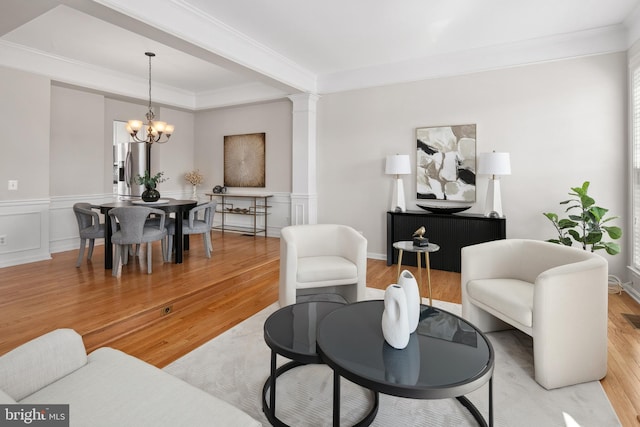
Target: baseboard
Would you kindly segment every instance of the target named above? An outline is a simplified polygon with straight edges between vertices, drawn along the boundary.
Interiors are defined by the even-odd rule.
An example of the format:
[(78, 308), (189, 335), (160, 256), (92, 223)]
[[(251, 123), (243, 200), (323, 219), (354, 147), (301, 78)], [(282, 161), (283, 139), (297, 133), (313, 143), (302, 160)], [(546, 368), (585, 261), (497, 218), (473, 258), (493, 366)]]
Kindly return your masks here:
[(631, 296), (634, 300), (640, 304), (640, 292), (639, 292), (629, 284), (622, 284), (623, 288), (625, 292)]
[(0, 262), (0, 268), (8, 267), (13, 266), (30, 263), (41, 261), (50, 260), (51, 256), (49, 252), (44, 253), (42, 252), (34, 252), (22, 253), (19, 252), (15, 253), (2, 254)]

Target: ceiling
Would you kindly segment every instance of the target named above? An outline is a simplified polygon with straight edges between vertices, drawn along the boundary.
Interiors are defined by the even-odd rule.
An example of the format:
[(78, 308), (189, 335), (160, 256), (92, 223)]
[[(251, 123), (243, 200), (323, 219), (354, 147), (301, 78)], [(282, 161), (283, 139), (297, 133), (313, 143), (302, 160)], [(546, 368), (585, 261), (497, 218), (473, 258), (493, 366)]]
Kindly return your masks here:
[(148, 59), (143, 53), (150, 50), (158, 55), (152, 60), (153, 101), (180, 108), (196, 110), (275, 99), (302, 92), (319, 94), (480, 71), (544, 61), (625, 50), (640, 37), (640, 0), (482, 0), (325, 0), (316, 2), (295, 0), (260, 1), (253, 0), (2, 0), (0, 19), (0, 65), (45, 75), (62, 84), (77, 86), (119, 97), (148, 100)]

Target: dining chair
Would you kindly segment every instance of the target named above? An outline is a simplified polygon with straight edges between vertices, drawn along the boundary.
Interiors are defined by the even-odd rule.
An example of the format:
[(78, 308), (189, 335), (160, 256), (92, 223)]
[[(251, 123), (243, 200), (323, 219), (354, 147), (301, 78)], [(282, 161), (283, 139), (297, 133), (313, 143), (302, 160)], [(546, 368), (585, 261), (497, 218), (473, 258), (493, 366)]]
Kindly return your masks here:
[(73, 209), (78, 225), (80, 240), (79, 254), (76, 263), (76, 267), (80, 267), (83, 259), (87, 240), (89, 241), (89, 249), (87, 259), (90, 262), (93, 252), (95, 239), (105, 237), (105, 225), (100, 222), (100, 218), (98, 213), (92, 210), (94, 206), (88, 203), (74, 203)]
[[(199, 234), (203, 234), (204, 246), (207, 258), (211, 258), (211, 251), (213, 250), (211, 236), (211, 230), (214, 216), (217, 204), (217, 201), (211, 201), (199, 205), (193, 208), (189, 211), (188, 219), (182, 219), (183, 223), (183, 235)], [(167, 253), (168, 260), (173, 249), (173, 241), (175, 233), (175, 221), (169, 221), (167, 227), (168, 236)], [(203, 220), (198, 218), (199, 212), (204, 212)]]
[[(152, 212), (146, 220), (145, 227), (149, 227), (150, 226), (155, 228), (159, 228), (160, 224), (160, 217)], [(129, 245), (128, 255), (135, 257), (140, 257), (140, 244), (134, 245)], [(170, 216), (165, 213), (165, 225), (164, 223), (165, 229), (171, 219)]]
[[(112, 276), (120, 277), (123, 264), (126, 264), (130, 245), (146, 243), (147, 259), (147, 273), (152, 274), (152, 242), (159, 240), (161, 241), (163, 258), (166, 261), (165, 241), (164, 240), (167, 235), (167, 231), (165, 227), (165, 212), (159, 209), (146, 207), (130, 206), (119, 207), (109, 210), (109, 214), (111, 222), (113, 232), (111, 238), (112, 243), (116, 245), (115, 258), (114, 256), (115, 264), (112, 270)], [(155, 214), (160, 219), (157, 225), (147, 225), (146, 222), (150, 214)], [(142, 265), (144, 257), (140, 257), (140, 264)]]

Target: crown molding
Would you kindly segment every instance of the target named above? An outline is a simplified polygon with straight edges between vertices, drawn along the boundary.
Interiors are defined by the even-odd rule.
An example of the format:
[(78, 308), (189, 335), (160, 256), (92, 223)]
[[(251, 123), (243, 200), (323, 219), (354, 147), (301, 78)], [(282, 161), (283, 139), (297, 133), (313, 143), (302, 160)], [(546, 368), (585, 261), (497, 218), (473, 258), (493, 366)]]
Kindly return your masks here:
[(95, 2), (129, 17), (144, 23), (216, 55), (231, 63), (255, 72), (263, 78), (266, 83), (289, 92), (304, 91), (302, 92), (316, 92), (316, 75), (278, 53), (225, 24), (191, 4), (188, 0), (138, 0), (134, 2), (127, 0), (94, 0)]
[[(43, 75), (53, 81), (78, 88), (82, 88), (119, 99), (138, 100), (146, 104), (148, 100), (148, 81), (141, 78), (61, 57), (3, 40), (0, 40), (0, 65), (38, 75)], [(288, 93), (261, 82), (257, 82), (225, 88), (218, 90), (195, 93), (155, 82), (153, 90), (153, 103), (191, 111), (274, 100), (286, 97)]]
[(624, 24), (586, 31), (501, 45), (425, 57), (407, 61), (333, 73), (319, 76), (318, 81), (318, 93), (323, 94), (401, 83), (453, 76), (478, 72), (570, 58), (623, 51), (628, 50), (628, 30)]
[[(0, 39), (0, 65), (28, 72), (39, 75), (43, 75), (55, 81), (110, 94), (148, 101), (148, 81), (141, 78), (135, 78), (126, 74), (57, 56), (41, 51), (6, 41)], [(195, 109), (195, 94), (189, 92), (164, 85), (158, 84), (154, 86), (153, 98), (154, 102), (171, 105), (181, 108)]]
[[(83, 0), (59, 0), (64, 4), (144, 35), (160, 37), (161, 41), (217, 64), (225, 63), (228, 69), (253, 74), (256, 82), (207, 92), (195, 93), (156, 83), (153, 94), (153, 102), (192, 111), (280, 99), (295, 93), (322, 94), (458, 75), (576, 57), (625, 51), (640, 37), (640, 6), (636, 8), (622, 24), (558, 36), (425, 57), (407, 61), (338, 72), (317, 76), (272, 50), (198, 9), (188, 0)], [(0, 65), (46, 76), (54, 81), (120, 97), (146, 102), (148, 98), (147, 81), (140, 76), (134, 76), (49, 54), (6, 41), (0, 40)]]

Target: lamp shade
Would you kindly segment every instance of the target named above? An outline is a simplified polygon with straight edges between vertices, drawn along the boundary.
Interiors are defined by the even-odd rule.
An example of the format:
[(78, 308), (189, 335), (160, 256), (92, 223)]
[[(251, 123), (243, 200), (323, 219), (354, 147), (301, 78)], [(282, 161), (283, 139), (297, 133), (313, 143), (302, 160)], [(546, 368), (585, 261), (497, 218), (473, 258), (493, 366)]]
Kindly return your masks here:
[(394, 155), (390, 155), (386, 157), (385, 174), (394, 175), (402, 175), (411, 173), (410, 159), (409, 155), (401, 155), (398, 154)]
[(486, 153), (480, 153), (478, 160), (478, 168), (477, 173), (487, 175), (511, 175), (510, 157), (510, 153), (500, 152), (488, 152)]

